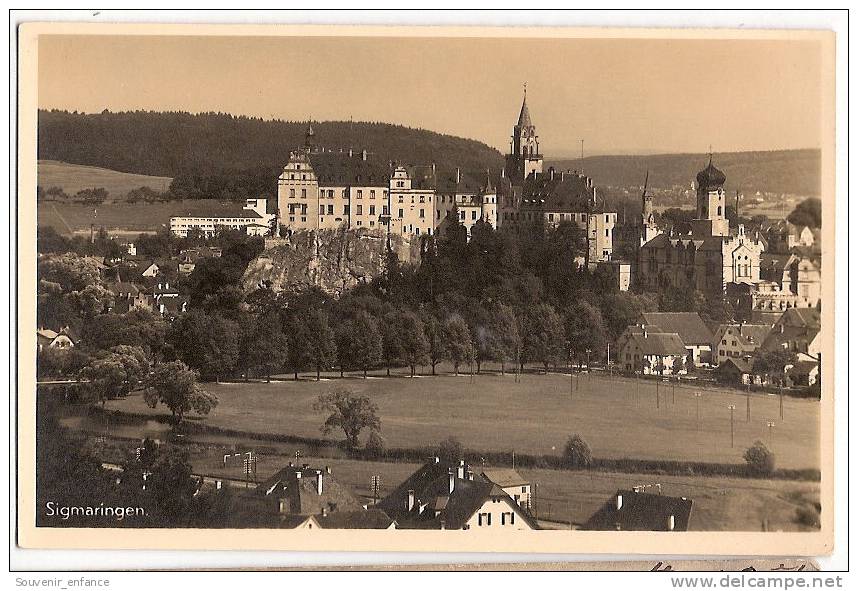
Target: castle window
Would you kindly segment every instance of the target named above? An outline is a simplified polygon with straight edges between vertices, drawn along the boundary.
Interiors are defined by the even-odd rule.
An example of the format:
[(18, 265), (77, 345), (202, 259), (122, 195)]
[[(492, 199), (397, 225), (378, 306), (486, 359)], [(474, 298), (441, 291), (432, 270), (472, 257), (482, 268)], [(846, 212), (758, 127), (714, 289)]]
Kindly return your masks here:
[(301, 189), (301, 198), (306, 199), (307, 197), (307, 190), (305, 189)]

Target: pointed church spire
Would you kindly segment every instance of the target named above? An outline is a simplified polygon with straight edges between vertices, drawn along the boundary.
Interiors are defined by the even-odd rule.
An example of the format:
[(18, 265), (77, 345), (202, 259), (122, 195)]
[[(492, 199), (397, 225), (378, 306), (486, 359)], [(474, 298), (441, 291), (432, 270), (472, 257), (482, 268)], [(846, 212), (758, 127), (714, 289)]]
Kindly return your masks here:
[(524, 84), (524, 93), (523, 100), (518, 121), (518, 127), (521, 128), (528, 127), (532, 126), (532, 123), (526, 101), (526, 95), (527, 91), (526, 82)]

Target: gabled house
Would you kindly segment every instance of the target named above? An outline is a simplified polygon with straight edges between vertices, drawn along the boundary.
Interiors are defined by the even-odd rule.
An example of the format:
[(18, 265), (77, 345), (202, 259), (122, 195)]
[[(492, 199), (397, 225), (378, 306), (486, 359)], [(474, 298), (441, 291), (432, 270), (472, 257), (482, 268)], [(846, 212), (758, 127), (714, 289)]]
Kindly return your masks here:
[(728, 359), (740, 359), (753, 356), (763, 343), (771, 329), (771, 325), (763, 324), (732, 323), (734, 324), (721, 324), (716, 331), (712, 341), (713, 363), (718, 366)]
[(693, 500), (683, 497), (674, 497), (644, 492), (639, 489), (624, 490), (620, 489), (583, 525), (582, 530), (633, 531), (688, 531)]
[(529, 512), (531, 509), (531, 483), (519, 474), (516, 470), (509, 468), (493, 468), (491, 469), (485, 469), (481, 472), (481, 476), (488, 481), (492, 482), (497, 485), (512, 498), (521, 507)]
[(674, 333), (679, 335), (690, 355), (691, 359), (695, 365), (712, 363), (712, 333), (697, 312), (647, 312), (642, 314), (641, 323), (651, 326), (651, 332)]
[(358, 498), (346, 487), (334, 479), (329, 468), (312, 468), (307, 464), (300, 466), (290, 465), (280, 470), (256, 487), (253, 493), (242, 498), (242, 506), (258, 515), (255, 522), (283, 528), (303, 527), (309, 529), (317, 529), (321, 527), (321, 520), (330, 515), (341, 512), (349, 514), (365, 510)]
[(820, 311), (810, 308), (794, 308), (784, 312), (772, 328), (762, 345), (763, 351), (768, 351), (781, 349), (796, 352), (799, 360), (818, 361), (821, 350), (821, 334)]
[(617, 356), (616, 363), (623, 371), (640, 374), (665, 376), (683, 374), (688, 373), (688, 366), (687, 359), (690, 354), (679, 334), (663, 332), (656, 326), (657, 333), (652, 331), (653, 327), (635, 325), (627, 328), (617, 341)]
[(749, 357), (738, 357), (734, 358), (728, 358), (721, 362), (713, 372), (718, 382), (735, 386), (751, 384), (761, 384), (761, 379), (753, 374), (753, 360)]
[(526, 510), (498, 485), (475, 473), (464, 461), (449, 463), (435, 458), (423, 466), (374, 507), (383, 511), (395, 521), (399, 529), (423, 529), (490, 530), (507, 531), (539, 529), (537, 523)]
[(65, 327), (58, 332), (50, 329), (42, 328), (37, 330), (37, 349), (40, 352), (46, 348), (55, 349), (70, 349), (74, 347), (78, 339), (75, 333), (68, 327)]

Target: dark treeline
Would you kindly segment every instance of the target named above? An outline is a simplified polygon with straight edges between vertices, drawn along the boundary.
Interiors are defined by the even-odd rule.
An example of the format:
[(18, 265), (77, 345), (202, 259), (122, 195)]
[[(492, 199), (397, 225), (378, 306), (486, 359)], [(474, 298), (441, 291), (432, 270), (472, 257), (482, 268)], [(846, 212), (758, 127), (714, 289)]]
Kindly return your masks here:
[[(39, 114), (38, 157), (77, 164), (97, 166), (123, 172), (174, 177), (170, 193), (177, 198), (241, 198), (273, 192), (278, 174), (293, 149), (303, 144), (306, 123), (237, 116), (222, 113), (150, 112), (144, 111), (90, 114), (41, 110)], [(313, 122), (318, 145), (331, 149), (365, 149), (381, 162), (434, 163), (446, 168), (460, 167), (467, 172), (482, 173), (487, 169), (499, 170), (502, 163), (501, 153), (480, 142), (397, 125), (366, 122)]]
[[(811, 195), (819, 195), (821, 190), (821, 152), (817, 149), (733, 152), (715, 154), (713, 159), (716, 166), (726, 174), (727, 180), (725, 190), (730, 194), (738, 190), (750, 197), (755, 191)], [(651, 155), (613, 155), (593, 156), (583, 159), (568, 159), (549, 162), (559, 168), (582, 168), (596, 183), (624, 187), (636, 187), (642, 184), (648, 172), (651, 187), (666, 188), (688, 186), (698, 171), (706, 165), (709, 156), (705, 154), (655, 154)]]

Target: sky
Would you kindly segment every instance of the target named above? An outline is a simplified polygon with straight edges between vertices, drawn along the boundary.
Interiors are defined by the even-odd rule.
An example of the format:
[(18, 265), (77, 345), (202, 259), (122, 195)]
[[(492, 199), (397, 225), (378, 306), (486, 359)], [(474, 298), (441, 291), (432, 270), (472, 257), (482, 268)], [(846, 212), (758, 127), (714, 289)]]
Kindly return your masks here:
[(39, 38), (39, 107), (87, 112), (134, 110), (216, 111), (271, 119), (383, 121), (476, 139), (506, 152), (526, 82), (528, 104), (546, 158), (578, 155), (583, 138), (585, 153), (652, 153), (763, 150), (821, 147), (821, 45), (814, 41), (753, 40), (452, 38), (132, 36), (46, 35)]

